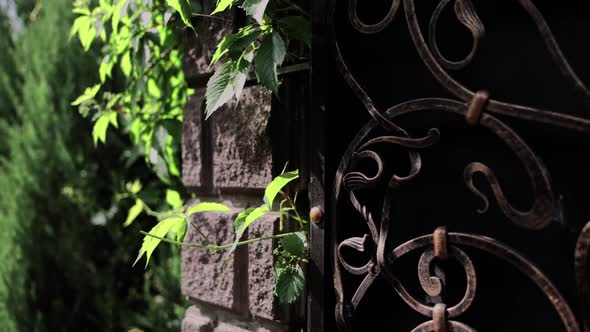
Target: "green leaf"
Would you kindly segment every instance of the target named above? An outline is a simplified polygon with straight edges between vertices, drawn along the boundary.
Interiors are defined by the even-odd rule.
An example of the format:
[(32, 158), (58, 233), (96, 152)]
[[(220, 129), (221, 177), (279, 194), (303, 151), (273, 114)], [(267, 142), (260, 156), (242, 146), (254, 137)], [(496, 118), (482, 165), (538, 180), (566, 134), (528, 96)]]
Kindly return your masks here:
[(272, 209), (273, 202), (278, 193), (289, 183), (295, 179), (299, 178), (298, 170), (294, 170), (294, 171), (281, 174), (272, 180), (267, 186), (265, 190), (264, 200), (268, 207)]
[(113, 10), (113, 15), (111, 20), (112, 26), (113, 31), (116, 33), (117, 31), (119, 22), (121, 18), (125, 16), (125, 12), (124, 7), (126, 3), (129, 0), (119, 0), (115, 6)]
[[(172, 229), (180, 230), (181, 226), (181, 222), (186, 224), (186, 219), (183, 217), (173, 216), (175, 217), (168, 218), (161, 221), (149, 231), (149, 234), (155, 236), (160, 237), (164, 237)], [(146, 267), (153, 252), (162, 240), (146, 235), (143, 240), (142, 246), (139, 252), (138, 256), (133, 264), (134, 265), (139, 261), (144, 254), (145, 254), (147, 258), (146, 263)]]
[(167, 204), (171, 206), (173, 209), (177, 209), (183, 205), (183, 201), (180, 195), (177, 191), (169, 189), (167, 189), (166, 192), (166, 200)]
[(101, 85), (102, 84), (96, 84), (96, 85), (86, 88), (83, 94), (81, 95), (75, 100), (71, 103), (72, 106), (76, 106), (81, 104), (82, 102), (87, 101), (94, 98), (100, 89)]
[(121, 58), (120, 65), (122, 71), (125, 76), (128, 77), (131, 75), (132, 66), (130, 54), (129, 50), (123, 54)]
[(155, 98), (158, 99), (160, 98), (162, 93), (160, 88), (158, 85), (158, 84), (154, 78), (150, 78), (147, 83), (147, 89), (149, 94)]
[(232, 210), (227, 206), (223, 204), (219, 203), (211, 202), (201, 202), (188, 208), (187, 213), (186, 211), (187, 216), (189, 216), (196, 213), (207, 212), (227, 212)]
[(98, 32), (94, 26), (93, 22), (89, 19), (85, 23), (81, 24), (78, 29), (78, 33), (79, 39), (85, 51), (88, 51), (92, 43)]
[(105, 112), (98, 118), (94, 125), (93, 130), (93, 138), (95, 146), (100, 140), (100, 142), (105, 143), (106, 141), (106, 134), (109, 124), (113, 124), (113, 126), (117, 127), (117, 114), (114, 112)]
[(291, 234), (287, 236), (280, 239), (280, 243), (282, 247), (289, 255), (294, 257), (303, 258), (305, 253), (306, 242), (306, 238), (304, 232), (296, 232), (298, 233)]
[(238, 243), (246, 230), (252, 223), (270, 211), (267, 205), (263, 205), (243, 214), (242, 217), (245, 217), (243, 221), (239, 221), (241, 212), (234, 222), (234, 226), (238, 225), (236, 232), (236, 238), (233, 244), (229, 250), (227, 255), (229, 255), (234, 251), (238, 244)]
[(248, 215), (252, 213), (255, 209), (256, 208), (247, 208), (239, 213), (236, 217), (234, 221), (234, 230), (237, 231), (245, 222)]
[(263, 17), (267, 6), (270, 0), (245, 0), (241, 6), (245, 10), (246, 14), (254, 18), (259, 25), (263, 25)]
[(276, 94), (278, 94), (278, 89), (279, 83), (277, 75), (277, 67), (281, 65), (284, 60), (286, 53), (286, 46), (283, 40), (279, 34), (274, 32), (265, 37), (255, 55), (254, 60), (255, 71), (259, 82), (263, 85), (272, 90)]
[(126, 220), (123, 225), (123, 227), (126, 227), (130, 225), (144, 209), (144, 204), (142, 200), (138, 199), (136, 199), (136, 201), (134, 205), (129, 209), (128, 214)]
[(110, 55), (106, 55), (103, 59), (100, 65), (99, 70), (99, 74), (101, 82), (101, 84), (105, 82), (107, 77), (111, 77), (112, 69), (114, 64), (115, 63), (110, 60)]
[(260, 28), (252, 25), (249, 25), (242, 28), (235, 34), (231, 34), (224, 36), (220, 43), (218, 45), (215, 52), (212, 57), (211, 65), (215, 64), (224, 54), (230, 53), (230, 58), (235, 61), (237, 56), (241, 55), (248, 46), (255, 41), (262, 32)]
[(76, 18), (74, 22), (70, 31), (69, 37), (70, 39), (79, 32), (80, 28), (83, 27), (85, 28), (90, 24), (91, 20), (89, 16), (81, 16), (77, 18)]
[(233, 0), (218, 0), (217, 3), (215, 10), (210, 14), (213, 15), (217, 13), (222, 12), (231, 7), (233, 3)]
[(249, 63), (246, 59), (242, 59), (236, 64), (231, 61), (224, 63), (213, 75), (209, 80), (207, 84), (206, 95), (206, 116), (207, 118), (220, 107), (232, 98), (240, 93), (245, 83), (250, 67)]
[(178, 227), (174, 227), (172, 228), (174, 229), (170, 230), (176, 234), (176, 241), (183, 242), (184, 239), (186, 235), (188, 228), (188, 223), (185, 218), (185, 222), (181, 223), (177, 223)]
[(295, 302), (302, 293), (305, 283), (305, 277), (303, 271), (300, 266), (297, 264), (288, 266), (283, 269), (279, 269), (280, 273), (277, 274), (276, 279), (275, 291), (280, 303), (286, 304)]
[(183, 22), (188, 26), (192, 28), (193, 28), (191, 21), (192, 12), (190, 2), (189, 0), (167, 0), (168, 5), (174, 8), (180, 15)]
[(311, 25), (310, 21), (306, 18), (302, 16), (289, 16), (287, 17), (281, 18), (278, 22), (279, 27), (283, 30), (288, 38), (298, 40), (303, 42), (308, 46), (306, 47), (311, 47), (311, 37), (312, 39)]
[(140, 192), (142, 188), (142, 184), (141, 184), (140, 180), (135, 180), (135, 181), (131, 183), (132, 182), (127, 183), (126, 186), (127, 191), (133, 194), (136, 194)]

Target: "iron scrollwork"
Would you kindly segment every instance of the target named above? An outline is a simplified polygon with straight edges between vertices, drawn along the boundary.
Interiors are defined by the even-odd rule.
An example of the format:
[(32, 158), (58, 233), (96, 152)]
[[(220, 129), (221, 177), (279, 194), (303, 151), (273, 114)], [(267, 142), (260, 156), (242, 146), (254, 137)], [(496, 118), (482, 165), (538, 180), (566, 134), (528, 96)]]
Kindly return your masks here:
[[(473, 182), (474, 175), (480, 173), (484, 175), (498, 205), (505, 217), (519, 227), (530, 230), (540, 230), (562, 217), (561, 207), (552, 188), (549, 173), (542, 160), (512, 128), (494, 115), (501, 115), (553, 126), (586, 134), (590, 134), (590, 120), (522, 105), (513, 104), (493, 99), (484, 91), (473, 92), (453, 78), (447, 71), (460, 69), (469, 65), (475, 56), (486, 30), (471, 0), (440, 0), (431, 17), (427, 44), (419, 25), (413, 0), (393, 0), (385, 16), (376, 24), (366, 24), (357, 15), (358, 0), (348, 0), (348, 16), (351, 24), (359, 33), (370, 34), (381, 32), (393, 21), (398, 11), (403, 7), (409, 31), (420, 56), (433, 75), (457, 100), (440, 98), (428, 98), (409, 101), (389, 108), (384, 112), (379, 110), (348, 68), (334, 36), (334, 48), (336, 63), (343, 78), (373, 118), (362, 128), (344, 153), (335, 177), (332, 200), (332, 229), (337, 230), (338, 204), (343, 200), (356, 210), (367, 226), (369, 233), (339, 241), (337, 231), (333, 232), (332, 241), (334, 248), (334, 285), (336, 293), (336, 319), (341, 330), (349, 329), (350, 320), (376, 278), (384, 278), (411, 309), (429, 319), (412, 331), (452, 331), (473, 332), (474, 328), (459, 321), (476, 297), (477, 275), (474, 263), (463, 248), (475, 248), (512, 265), (542, 291), (561, 319), (564, 329), (569, 332), (590, 332), (590, 221), (582, 230), (577, 241), (574, 264), (581, 311), (579, 321), (568, 303), (544, 272), (528, 259), (507, 245), (486, 236), (447, 231), (444, 227), (437, 228), (433, 234), (417, 237), (392, 248), (388, 242), (388, 235), (393, 223), (390, 212), (396, 192), (419, 175), (422, 167), (421, 153), (426, 149), (435, 149), (442, 134), (440, 128), (431, 128), (424, 137), (411, 137), (406, 130), (396, 124), (396, 118), (405, 114), (424, 112), (444, 112), (465, 120), (467, 125), (477, 126), (491, 133), (510, 149), (525, 169), (533, 194), (529, 210), (519, 210), (509, 202), (494, 171), (481, 162), (472, 162), (465, 166), (463, 176), (467, 188), (485, 203), (479, 212), (484, 214), (490, 205), (489, 200)], [(436, 39), (437, 24), (442, 10), (452, 2), (457, 20), (472, 33), (473, 41), (472, 48), (466, 57), (458, 61), (448, 60), (439, 50)], [(528, 13), (544, 41), (549, 54), (563, 75), (584, 98), (590, 98), (590, 92), (574, 71), (563, 54), (547, 23), (531, 0), (518, 0), (519, 5)], [(418, 277), (422, 290), (431, 301), (425, 302), (412, 296), (393, 271), (392, 266), (399, 258), (413, 252), (422, 252), (418, 264)], [(454, 259), (463, 269), (466, 277), (465, 294), (458, 303), (445, 303), (442, 296), (445, 274), (438, 262)], [(394, 145), (407, 151), (410, 167), (408, 174), (386, 176), (384, 157), (375, 146)], [(370, 207), (359, 198), (359, 191), (375, 190), (380, 184), (385, 187), (381, 204), (380, 221), (376, 221)], [(344, 288), (342, 278), (344, 273), (360, 276), (364, 279), (350, 296)], [(351, 250), (368, 255), (367, 262), (355, 267), (347, 258), (346, 252)], [(374, 174), (368, 174), (356, 168), (361, 161), (368, 161), (376, 165)]]

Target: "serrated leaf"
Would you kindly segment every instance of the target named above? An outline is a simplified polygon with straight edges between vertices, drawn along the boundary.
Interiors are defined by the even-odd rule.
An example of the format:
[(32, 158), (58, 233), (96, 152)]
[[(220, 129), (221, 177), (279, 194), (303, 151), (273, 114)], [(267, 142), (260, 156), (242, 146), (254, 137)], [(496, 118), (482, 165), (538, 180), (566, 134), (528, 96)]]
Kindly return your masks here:
[(97, 84), (91, 87), (87, 87), (82, 95), (81, 95), (75, 100), (71, 103), (72, 106), (76, 106), (81, 104), (82, 102), (87, 101), (94, 98), (100, 89), (101, 85), (102, 84)]
[[(174, 217), (168, 218), (161, 221), (149, 231), (149, 234), (155, 236), (159, 237), (163, 237), (173, 228), (179, 230), (181, 226), (176, 224), (182, 223), (186, 223), (185, 217)], [(147, 235), (146, 234), (143, 240), (142, 246), (136, 259), (133, 264), (134, 265), (139, 261), (144, 254), (146, 255), (146, 268), (151, 256), (154, 251), (161, 241), (160, 239)]]
[(127, 78), (131, 75), (132, 67), (130, 52), (128, 49), (122, 56), (120, 62), (120, 67), (123, 73)]
[(277, 67), (281, 65), (286, 55), (286, 46), (281, 36), (278, 33), (274, 32), (265, 37), (256, 53), (254, 60), (255, 71), (259, 82), (263, 85), (272, 90), (276, 94), (278, 94), (278, 89), (279, 83), (277, 75)]
[(166, 192), (166, 200), (167, 204), (171, 206), (173, 209), (177, 209), (183, 205), (183, 201), (180, 195), (177, 191), (169, 189), (167, 189)]
[(220, 58), (224, 55), (230, 53), (230, 58), (236, 61), (236, 55), (241, 55), (245, 49), (253, 42), (257, 39), (261, 32), (260, 28), (256, 27), (252, 25), (248, 25), (248, 26), (241, 28), (237, 33), (224, 36), (220, 43), (218, 45), (215, 52), (212, 57), (211, 64), (212, 65), (219, 61)]
[(217, 3), (217, 5), (213, 12), (210, 14), (213, 15), (217, 13), (222, 12), (231, 7), (233, 3), (233, 0), (218, 0)]
[(266, 8), (270, 0), (244, 0), (241, 7), (245, 10), (246, 14), (254, 18), (259, 25), (263, 25), (263, 19)]
[(280, 243), (282, 247), (289, 255), (294, 257), (303, 258), (305, 253), (306, 239), (304, 232), (296, 232), (298, 233), (291, 234), (287, 236), (280, 239)]
[(192, 28), (191, 20), (192, 12), (190, 2), (189, 0), (167, 0), (168, 5), (174, 8), (180, 15), (183, 22), (188, 26)]
[(290, 172), (284, 173), (278, 176), (271, 181), (267, 186), (265, 190), (264, 200), (268, 207), (271, 209), (275, 198), (280, 191), (288, 184), (292, 181), (297, 179), (299, 176), (298, 169)]
[(305, 284), (305, 277), (303, 271), (299, 265), (292, 265), (288, 267), (280, 270), (276, 277), (275, 291), (280, 303), (286, 304), (295, 302), (298, 299), (302, 292)]
[(123, 227), (127, 227), (140, 215), (144, 208), (144, 204), (142, 200), (138, 199), (136, 199), (136, 201), (134, 205), (129, 209), (127, 217), (123, 225)]
[(196, 213), (209, 212), (227, 212), (232, 210), (227, 206), (223, 204), (219, 203), (211, 202), (201, 202), (199, 203), (194, 205), (189, 208), (188, 209), (186, 213), (188, 217), (189, 216)]
[(220, 107), (241, 91), (245, 83), (249, 69), (250, 69), (249, 64), (245, 59), (244, 62), (236, 64), (231, 61), (224, 63), (213, 75), (209, 80), (207, 84), (206, 95), (206, 118), (207, 118)]
[(302, 16), (289, 16), (287, 17), (281, 18), (278, 22), (279, 27), (284, 31), (286, 36), (290, 39), (295, 39), (303, 42), (309, 47), (311, 47), (311, 39), (312, 35), (311, 28), (311, 22), (306, 18)]

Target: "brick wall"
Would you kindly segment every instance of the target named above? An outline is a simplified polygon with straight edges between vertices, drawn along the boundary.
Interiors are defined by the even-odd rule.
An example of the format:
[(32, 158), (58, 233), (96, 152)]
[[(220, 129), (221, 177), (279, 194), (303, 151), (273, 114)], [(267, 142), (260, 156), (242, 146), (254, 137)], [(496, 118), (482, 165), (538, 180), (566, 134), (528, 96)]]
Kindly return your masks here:
[[(204, 102), (204, 85), (210, 73), (208, 65), (216, 44), (222, 35), (233, 30), (234, 15), (226, 13), (223, 20), (204, 18), (194, 23), (198, 34), (189, 33), (185, 61), (185, 70), (188, 80), (197, 92), (190, 98), (185, 109), (185, 120), (183, 134), (183, 182), (189, 191), (195, 193), (198, 200), (222, 202), (232, 207), (232, 213), (209, 213), (193, 215), (190, 222), (198, 226), (209, 239), (217, 243), (228, 243), (234, 241), (233, 221), (235, 214), (245, 207), (261, 205), (265, 185), (271, 180), (272, 151), (268, 130), (272, 95), (262, 88), (255, 86), (245, 88), (240, 103), (226, 105), (207, 120), (203, 118)], [(186, 311), (181, 330), (187, 332), (208, 331), (284, 331), (288, 326), (279, 321), (286, 316), (273, 297), (272, 241), (265, 241), (240, 247), (228, 258), (226, 252), (211, 252), (201, 249), (183, 248), (182, 291), (194, 304)], [(251, 226), (247, 234), (248, 238), (273, 235), (276, 216), (268, 216)], [(201, 235), (197, 234), (194, 227), (190, 227), (185, 241), (199, 243)], [(212, 6), (204, 2), (204, 12), (211, 12)]]

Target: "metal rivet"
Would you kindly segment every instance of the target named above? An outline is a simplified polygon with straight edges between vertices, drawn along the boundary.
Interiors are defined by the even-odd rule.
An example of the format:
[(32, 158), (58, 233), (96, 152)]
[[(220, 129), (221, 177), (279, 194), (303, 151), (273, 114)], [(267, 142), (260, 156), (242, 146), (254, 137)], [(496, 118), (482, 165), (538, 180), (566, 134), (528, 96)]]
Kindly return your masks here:
[(441, 303), (439, 303), (434, 306), (433, 311), (432, 317), (433, 321), (434, 329), (435, 332), (447, 332), (447, 320), (446, 305)]
[(320, 222), (322, 218), (322, 212), (320, 208), (316, 206), (311, 209), (309, 215), (311, 221), (315, 224), (321, 223)]
[(470, 125), (474, 126), (478, 124), (482, 114), (488, 102), (490, 96), (488, 92), (484, 90), (479, 90), (481, 91), (476, 92), (473, 97), (466, 114), (466, 122)]
[(444, 225), (436, 228), (433, 235), (433, 239), (434, 253), (436, 257), (442, 260), (448, 260), (447, 237), (447, 229)]

